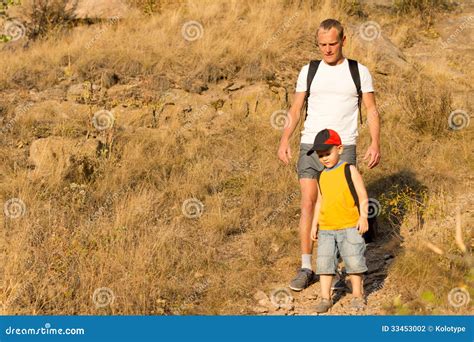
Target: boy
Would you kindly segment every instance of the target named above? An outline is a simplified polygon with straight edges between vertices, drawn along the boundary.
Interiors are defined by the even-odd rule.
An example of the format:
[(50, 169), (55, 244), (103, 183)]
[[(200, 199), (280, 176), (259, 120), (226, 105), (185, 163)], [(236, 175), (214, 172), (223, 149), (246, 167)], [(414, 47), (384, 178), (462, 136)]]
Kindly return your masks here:
[[(318, 154), (319, 159), (325, 168), (319, 176), (319, 191), (312, 222), (311, 239), (318, 242), (317, 253), (317, 270), (316, 274), (320, 275), (321, 293), (322, 298), (315, 308), (317, 313), (327, 312), (332, 306), (331, 289), (332, 280), (337, 268), (337, 257), (338, 251), (344, 262), (346, 271), (350, 276), (353, 298), (351, 302), (351, 308), (357, 310), (364, 309), (366, 305), (363, 288), (362, 275), (367, 269), (364, 253), (366, 248), (362, 234), (368, 230), (368, 196), (361, 176), (356, 167), (340, 160), (343, 148), (339, 134), (332, 129), (324, 129), (316, 135), (313, 147), (308, 151), (308, 155), (314, 152)], [(356, 207), (354, 198), (351, 192), (347, 177), (351, 179), (359, 200), (360, 208)]]

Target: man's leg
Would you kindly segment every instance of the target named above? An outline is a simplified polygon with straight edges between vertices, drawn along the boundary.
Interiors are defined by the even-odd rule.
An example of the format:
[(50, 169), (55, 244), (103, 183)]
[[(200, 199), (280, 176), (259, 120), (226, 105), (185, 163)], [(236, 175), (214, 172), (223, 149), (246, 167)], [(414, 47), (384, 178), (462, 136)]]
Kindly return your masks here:
[(301, 201), (300, 205), (301, 213), (299, 224), (300, 239), (301, 245), (301, 250), (302, 254), (312, 254), (313, 244), (310, 236), (312, 220), (314, 215), (314, 208), (316, 203), (318, 192), (318, 185), (316, 179), (311, 179), (303, 178), (299, 180), (300, 184), (301, 194)]
[(314, 211), (314, 207), (317, 199), (318, 187), (316, 178), (318, 174), (323, 168), (318, 159), (316, 153), (309, 155), (307, 153), (311, 148), (313, 144), (300, 144), (300, 150), (297, 168), (298, 175), (301, 191), (301, 204), (300, 202), (301, 213), (299, 225), (299, 230), (301, 253), (301, 267), (296, 277), (291, 282), (289, 288), (295, 291), (300, 291), (309, 286), (314, 279), (315, 275), (312, 269), (312, 250), (313, 244), (310, 237), (311, 227)]
[(290, 288), (295, 291), (300, 291), (309, 286), (313, 280), (314, 276), (312, 269), (312, 255), (313, 243), (310, 237), (312, 220), (314, 213), (314, 207), (317, 199), (318, 189), (317, 180), (308, 178), (300, 178), (301, 197), (301, 201), (300, 205), (301, 211), (299, 226), (300, 245), (302, 258), (302, 266), (296, 277), (290, 282)]

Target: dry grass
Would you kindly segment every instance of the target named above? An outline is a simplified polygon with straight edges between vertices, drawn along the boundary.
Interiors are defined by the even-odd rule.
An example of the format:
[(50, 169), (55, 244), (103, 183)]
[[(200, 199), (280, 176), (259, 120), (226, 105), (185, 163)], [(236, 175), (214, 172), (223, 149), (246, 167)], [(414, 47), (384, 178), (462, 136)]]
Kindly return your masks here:
[[(9, 60), (0, 73), (2, 126), (0, 189), (2, 203), (17, 197), (25, 203), (26, 211), (21, 218), (3, 217), (6, 283), (2, 295), (5, 314), (248, 314), (254, 303), (252, 297), (257, 289), (269, 290), (267, 283), (287, 284), (298, 264), (298, 185), (294, 169), (298, 148), (298, 137), (292, 141), (294, 154), (292, 167), (282, 167), (275, 157), (280, 133), (269, 124), (270, 113), (287, 107), (299, 68), (315, 55), (313, 38), (317, 22), (332, 15), (349, 24), (361, 23), (359, 5), (346, 1), (333, 8), (330, 1), (313, 2), (269, 1), (257, 5), (244, 1), (188, 2), (177, 9), (164, 6), (147, 18), (77, 27), (69, 34), (55, 34), (30, 44), (26, 49), (13, 45), (0, 51), (1, 60)], [(447, 108), (456, 108), (450, 97), (430, 101), (433, 92), (420, 91), (418, 74), (411, 72), (386, 76), (374, 73), (383, 114), (382, 165), (371, 172), (360, 166), (372, 194), (389, 194), (390, 186), (399, 182), (428, 193), (430, 208), (440, 206), (439, 198), (448, 193), (461, 193), (473, 164), (470, 146), (473, 126), (455, 132), (447, 129)], [(407, 286), (402, 290), (405, 300), (414, 300), (413, 289), (437, 291), (441, 299), (453, 283), (465, 278), (465, 266), (439, 264), (439, 271), (423, 269), (414, 261), (430, 253), (414, 247), (428, 235), (433, 243), (449, 247), (436, 225), (450, 215), (449, 211), (433, 215), (430, 222), (413, 231), (408, 228), (415, 213), (409, 205), (398, 223), (401, 234), (411, 243), (404, 246), (390, 275)], [(43, 158), (43, 174), (37, 175), (32, 169), (29, 150), (35, 139), (60, 136), (64, 148)], [(346, 53), (374, 69), (378, 61), (376, 46), (368, 45), (362, 50), (356, 41), (349, 41)], [(113, 129), (101, 132), (91, 126), (91, 114), (103, 108), (113, 111), (116, 120)], [(182, 25), (189, 20), (199, 21), (204, 27), (202, 38), (190, 43), (181, 36)], [(445, 82), (428, 69), (421, 76), (441, 94), (457, 86)], [(203, 204), (202, 216), (192, 219), (183, 214), (183, 202), (195, 198)], [(95, 290), (106, 287), (112, 291), (114, 302), (99, 308), (92, 298)], [(90, 81), (76, 101), (62, 101), (69, 86)], [(120, 83), (107, 90), (89, 85), (103, 85), (104, 71), (118, 74)], [(74, 152), (74, 146), (91, 140), (98, 145), (92, 156)], [(230, 80), (246, 86), (230, 93), (223, 90)], [(368, 144), (367, 126), (361, 130), (360, 154)], [(187, 91), (203, 85), (210, 88), (201, 95)], [(407, 80), (401, 92), (399, 82)], [(32, 107), (20, 108), (32, 100)], [(141, 2), (146, 7), (157, 3)]]

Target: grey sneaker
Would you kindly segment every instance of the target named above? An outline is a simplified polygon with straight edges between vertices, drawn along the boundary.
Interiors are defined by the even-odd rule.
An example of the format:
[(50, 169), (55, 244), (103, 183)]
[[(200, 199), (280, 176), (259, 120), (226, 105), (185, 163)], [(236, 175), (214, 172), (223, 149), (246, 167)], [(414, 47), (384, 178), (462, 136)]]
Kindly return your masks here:
[(332, 300), (323, 298), (315, 307), (316, 314), (317, 313), (324, 313), (328, 311), (332, 306), (333, 305)]
[(309, 269), (305, 268), (301, 268), (296, 276), (290, 283), (289, 288), (294, 291), (300, 291), (308, 287), (314, 281), (315, 277), (315, 275), (313, 271)]
[(361, 297), (355, 297), (351, 300), (350, 307), (351, 309), (355, 311), (358, 311), (366, 309), (367, 305), (365, 298)]

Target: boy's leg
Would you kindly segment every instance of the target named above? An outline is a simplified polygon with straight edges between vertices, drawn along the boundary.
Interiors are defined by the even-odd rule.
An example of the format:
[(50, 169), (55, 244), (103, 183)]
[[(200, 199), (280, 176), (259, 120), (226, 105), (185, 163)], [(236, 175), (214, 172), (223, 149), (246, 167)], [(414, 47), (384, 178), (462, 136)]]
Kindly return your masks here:
[(331, 294), (331, 288), (332, 280), (337, 268), (337, 260), (336, 253), (337, 255), (336, 236), (337, 232), (333, 231), (321, 230), (318, 233), (317, 262), (316, 274), (320, 275), (321, 293), (321, 301), (316, 305), (315, 310), (318, 313), (323, 313), (328, 311), (332, 305)]
[(367, 271), (365, 255), (366, 246), (363, 238), (355, 227), (353, 228), (349, 228), (342, 230), (338, 236), (337, 244), (346, 268), (347, 273), (349, 274), (354, 296), (357, 297), (363, 297), (364, 293), (363, 289), (362, 274)]
[(363, 281), (363, 275), (361, 274), (350, 274), (350, 279), (352, 287), (352, 294), (354, 297), (358, 297), (362, 298), (364, 296)]
[(331, 299), (331, 284), (332, 286), (333, 275), (331, 274), (327, 274), (329, 275), (320, 275), (321, 296), (321, 298), (327, 299)]
[(367, 304), (366, 299), (364, 295), (363, 282), (363, 275), (361, 274), (352, 274), (350, 275), (350, 279), (352, 286), (352, 294), (353, 298), (352, 299), (349, 307), (353, 310), (355, 311), (364, 310), (367, 306)]

